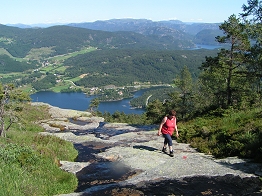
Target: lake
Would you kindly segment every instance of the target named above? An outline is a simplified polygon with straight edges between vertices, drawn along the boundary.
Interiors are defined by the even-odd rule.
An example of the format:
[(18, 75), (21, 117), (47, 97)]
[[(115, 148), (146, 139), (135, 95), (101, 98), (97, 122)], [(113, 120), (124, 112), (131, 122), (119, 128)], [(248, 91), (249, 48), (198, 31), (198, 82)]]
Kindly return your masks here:
[[(30, 96), (32, 100), (32, 102), (42, 102), (50, 104), (50, 105), (65, 109), (72, 109), (82, 111), (86, 111), (88, 108), (91, 100), (97, 97), (95, 96), (87, 96), (83, 93), (57, 93), (49, 91), (44, 91), (42, 92), (38, 92)], [(101, 113), (108, 112), (112, 114), (117, 111), (122, 112), (126, 114), (141, 114), (146, 111), (145, 110), (140, 108), (135, 109), (130, 107), (129, 101), (133, 98), (127, 98), (129, 99), (124, 99), (119, 101), (105, 102), (100, 102), (98, 109)], [(143, 89), (138, 91), (134, 93), (134, 97), (138, 97), (141, 96), (146, 89)]]

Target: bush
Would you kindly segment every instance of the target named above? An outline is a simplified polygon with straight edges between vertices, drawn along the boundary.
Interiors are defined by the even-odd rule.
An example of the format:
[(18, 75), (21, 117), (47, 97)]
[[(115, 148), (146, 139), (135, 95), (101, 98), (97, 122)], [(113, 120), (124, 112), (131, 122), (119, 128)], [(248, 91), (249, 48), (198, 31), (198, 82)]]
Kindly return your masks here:
[(18, 166), (20, 166), (26, 169), (26, 167), (31, 166), (31, 167), (37, 164), (40, 160), (40, 158), (30, 147), (26, 146), (18, 146), (20, 145), (9, 143), (11, 144), (3, 145), (1, 146), (0, 151), (0, 157), (2, 157), (2, 161), (6, 164), (18, 164)]
[(244, 111), (237, 111), (229, 110), (225, 111), (219, 115), (211, 116), (199, 117), (190, 121), (186, 122), (179, 122), (178, 127), (180, 134), (180, 138), (177, 140), (180, 142), (190, 143), (193, 147), (197, 148), (201, 152), (211, 154), (217, 158), (220, 158), (232, 156), (238, 156), (242, 158), (248, 158), (256, 160), (254, 161), (262, 162), (262, 125), (261, 116), (262, 108), (257, 108)]

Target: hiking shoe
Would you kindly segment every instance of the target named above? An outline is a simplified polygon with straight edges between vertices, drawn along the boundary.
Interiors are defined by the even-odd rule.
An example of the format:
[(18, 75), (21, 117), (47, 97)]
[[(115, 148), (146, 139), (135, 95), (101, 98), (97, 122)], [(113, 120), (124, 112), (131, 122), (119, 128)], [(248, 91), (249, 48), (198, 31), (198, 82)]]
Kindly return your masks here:
[(162, 152), (167, 153), (167, 149), (163, 147), (162, 150)]
[(170, 151), (170, 156), (173, 157), (174, 156), (174, 152), (172, 151)]

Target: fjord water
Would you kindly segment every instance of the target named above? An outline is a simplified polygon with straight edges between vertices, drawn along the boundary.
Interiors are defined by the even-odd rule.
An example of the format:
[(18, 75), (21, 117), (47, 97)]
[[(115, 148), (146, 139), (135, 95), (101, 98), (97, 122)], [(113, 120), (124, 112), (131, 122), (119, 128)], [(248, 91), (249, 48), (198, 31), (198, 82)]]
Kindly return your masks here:
[[(85, 111), (87, 110), (92, 99), (96, 98), (96, 96), (87, 96), (83, 93), (57, 93), (49, 91), (42, 91), (31, 95), (32, 102), (41, 102), (50, 104), (50, 105), (65, 109), (72, 109), (81, 111)], [(105, 102), (100, 102), (98, 110), (103, 113), (108, 112), (112, 114), (117, 111), (122, 112), (126, 114), (141, 114), (146, 110), (139, 108), (134, 109), (130, 106), (129, 101), (133, 98), (130, 98), (121, 100), (117, 101)], [(145, 90), (140, 90), (134, 93), (134, 97), (138, 97), (142, 95)]]

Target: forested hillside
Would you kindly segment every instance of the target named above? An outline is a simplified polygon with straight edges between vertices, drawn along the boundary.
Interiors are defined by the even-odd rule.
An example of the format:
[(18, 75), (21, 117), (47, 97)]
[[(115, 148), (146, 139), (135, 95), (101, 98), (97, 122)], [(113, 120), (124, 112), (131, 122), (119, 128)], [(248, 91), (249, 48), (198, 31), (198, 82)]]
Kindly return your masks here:
[(201, 31), (196, 34), (195, 37), (194, 42), (200, 44), (209, 44), (214, 45), (218, 44), (215, 38), (218, 36), (222, 36), (223, 35), (221, 31), (217, 30), (207, 29), (205, 29)]
[(63, 65), (70, 67), (65, 70), (65, 76), (73, 78), (83, 74), (87, 75), (75, 83), (78, 85), (87, 87), (104, 86), (111, 84), (118, 86), (134, 85), (141, 82), (151, 84), (169, 84), (173, 83), (174, 78), (178, 76), (181, 70), (184, 66), (188, 67), (194, 78), (196, 78), (199, 74), (199, 68), (204, 61), (205, 56), (214, 56), (218, 52), (214, 50), (195, 50), (173, 51), (163, 51), (141, 50), (99, 50), (96, 51), (76, 56), (66, 60)]
[(22, 72), (27, 70), (36, 68), (36, 63), (34, 62), (28, 63), (24, 62), (20, 62), (15, 60), (11, 58), (7, 55), (0, 55), (0, 73), (5, 74), (5, 73), (16, 72)]

